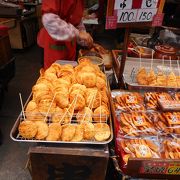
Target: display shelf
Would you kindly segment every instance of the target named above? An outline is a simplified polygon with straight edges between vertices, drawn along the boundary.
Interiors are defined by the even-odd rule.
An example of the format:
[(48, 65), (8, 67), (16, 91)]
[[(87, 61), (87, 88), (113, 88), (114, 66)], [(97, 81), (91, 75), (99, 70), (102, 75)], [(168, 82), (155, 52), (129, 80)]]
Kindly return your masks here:
[[(159, 153), (159, 158), (129, 158), (127, 163), (125, 166), (123, 159), (125, 153), (122, 149), (118, 144), (120, 141), (118, 142), (118, 138), (120, 137), (119, 131), (121, 127), (119, 117), (120, 112), (115, 110), (115, 107), (113, 103), (113, 98), (115, 94), (120, 93), (126, 93), (129, 91), (123, 91), (117, 90), (113, 92), (112, 91), (111, 106), (112, 114), (114, 122), (114, 136), (116, 140), (117, 137), (117, 141), (115, 140), (115, 150), (112, 150), (113, 153), (110, 153), (114, 156), (112, 157), (113, 161), (115, 170), (116, 168), (116, 173), (127, 178), (128, 179), (141, 178), (145, 178), (149, 179), (153, 178), (157, 179), (161, 178), (162, 179), (178, 179), (178, 178), (180, 174), (180, 159), (168, 159), (163, 158), (164, 156), (163, 152)], [(160, 149), (161, 150), (163, 149), (162, 143)], [(140, 138), (146, 138), (144, 137), (146, 136), (142, 137)], [(129, 138), (131, 139), (132, 138), (133, 140), (133, 137)]]

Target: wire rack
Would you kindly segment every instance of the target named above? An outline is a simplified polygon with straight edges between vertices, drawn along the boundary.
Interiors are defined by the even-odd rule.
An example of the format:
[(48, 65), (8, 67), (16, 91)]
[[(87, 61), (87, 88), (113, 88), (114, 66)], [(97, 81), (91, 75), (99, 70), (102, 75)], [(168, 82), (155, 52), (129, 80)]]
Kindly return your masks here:
[[(34, 138), (30, 139), (27, 139), (21, 136), (18, 131), (18, 127), (21, 122), (25, 120), (24, 119), (22, 113), (21, 113), (18, 118), (15, 124), (14, 125), (13, 129), (11, 131), (11, 135), (10, 133), (11, 138), (15, 141), (24, 142), (34, 142), (51, 143), (61, 143), (70, 144), (74, 143), (83, 144), (107, 144), (112, 140), (113, 136), (113, 131), (112, 126), (111, 117), (107, 118), (107, 120), (106, 121), (102, 121), (102, 123), (106, 123), (108, 124), (110, 128), (111, 134), (108, 140), (101, 142), (96, 141), (93, 137), (91, 140), (84, 140), (77, 142), (66, 142), (59, 140), (61, 141), (50, 141), (42, 140), (38, 140)], [(72, 124), (77, 125), (78, 123), (76, 118), (76, 114), (75, 113), (72, 117), (71, 121), (68, 123), (61, 123), (61, 125), (70, 124)], [(49, 116), (46, 121), (48, 125), (52, 123), (52, 119), (51, 116)], [(97, 123), (96, 121), (92, 121), (93, 124)]]
[[(67, 111), (69, 113), (62, 113), (64, 114), (56, 113), (46, 113), (48, 112), (40, 113), (29, 113), (21, 111), (21, 112), (14, 125), (10, 133), (10, 137), (15, 141), (22, 142), (49, 143), (55, 143), (72, 144), (76, 143), (77, 144), (108, 144), (113, 138), (113, 134), (112, 123), (111, 114), (107, 115), (102, 114), (100, 115), (91, 115), (85, 114), (71, 113)], [(90, 122), (94, 124), (97, 123), (105, 123), (109, 125), (110, 129), (110, 137), (106, 140), (101, 142), (97, 141), (93, 138), (90, 140), (84, 140), (76, 142), (63, 141), (59, 140), (60, 141), (54, 141), (38, 140), (34, 138), (30, 139), (27, 139), (23, 137), (20, 135), (18, 130), (19, 124), (25, 120), (27, 115), (28, 115), (28, 117), (38, 121), (38, 120), (46, 122), (48, 125), (52, 123), (53, 123), (53, 116), (55, 116), (59, 117), (59, 123), (62, 125), (68, 124), (72, 124), (76, 125), (79, 124), (78, 119), (77, 121), (77, 116), (81, 119), (82, 116), (83, 122)], [(25, 105), (24, 104), (24, 109), (25, 109), (27, 105), (32, 98), (32, 94), (31, 94), (28, 99)], [(86, 121), (85, 118), (88, 118), (89, 115), (92, 119), (92, 121)], [(97, 118), (104, 119), (106, 120), (95, 121), (94, 118)], [(63, 119), (67, 118), (66, 119), (68, 118), (68, 122), (63, 122), (62, 118)], [(110, 110), (110, 107), (108, 107), (108, 110)], [(39, 118), (41, 119), (36, 119)]]

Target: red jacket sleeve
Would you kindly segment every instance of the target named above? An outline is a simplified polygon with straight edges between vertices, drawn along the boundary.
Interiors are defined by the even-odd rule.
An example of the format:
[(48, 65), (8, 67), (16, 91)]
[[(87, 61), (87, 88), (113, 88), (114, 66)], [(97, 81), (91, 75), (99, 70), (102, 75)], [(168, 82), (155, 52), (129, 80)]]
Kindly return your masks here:
[(46, 13), (50, 13), (59, 14), (59, 13), (61, 6), (61, 0), (50, 0), (52, 1), (47, 0), (43, 0), (42, 3), (42, 14)]

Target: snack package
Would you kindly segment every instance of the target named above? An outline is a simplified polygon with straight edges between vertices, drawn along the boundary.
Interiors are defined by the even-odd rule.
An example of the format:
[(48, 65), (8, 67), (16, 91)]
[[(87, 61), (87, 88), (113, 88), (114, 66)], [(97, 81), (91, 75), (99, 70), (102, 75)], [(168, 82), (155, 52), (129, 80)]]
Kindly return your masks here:
[(155, 127), (153, 122), (154, 115), (150, 113), (138, 112), (131, 112), (129, 113), (121, 113), (120, 116), (120, 123), (121, 127), (120, 130), (120, 134), (131, 136), (149, 135), (156, 135), (157, 133), (154, 127)]
[(171, 137), (173, 136), (169, 137), (164, 137), (161, 139), (161, 143), (163, 148), (161, 149), (163, 149), (162, 152), (162, 157), (166, 159), (180, 159), (180, 138), (176, 136)]
[(144, 104), (143, 106), (144, 100), (143, 102), (143, 97), (140, 93), (134, 92), (125, 92), (127, 93), (123, 92), (125, 93), (121, 93), (114, 97), (116, 98), (114, 98), (115, 108), (116, 110), (127, 111), (144, 111), (145, 109)]
[(120, 153), (120, 157), (121, 155), (125, 166), (127, 165), (129, 157), (130, 158), (160, 158), (160, 144), (157, 137), (148, 136), (150, 137), (142, 138), (134, 138), (136, 137), (130, 138), (131, 137), (126, 138), (122, 137), (123, 138), (118, 138), (116, 139), (117, 143), (116, 143), (118, 147), (117, 147)]
[(176, 92), (175, 95), (175, 100), (176, 100), (180, 101), (180, 92)]
[(144, 98), (147, 110), (158, 110), (159, 108), (158, 100), (172, 100), (172, 98), (170, 94), (165, 92), (147, 92), (144, 94)]
[(155, 119), (155, 123), (154, 123), (156, 127), (156, 128), (159, 132), (163, 132), (169, 134), (173, 133), (174, 134), (180, 134), (180, 112), (165, 112), (163, 113), (157, 113), (157, 118)]

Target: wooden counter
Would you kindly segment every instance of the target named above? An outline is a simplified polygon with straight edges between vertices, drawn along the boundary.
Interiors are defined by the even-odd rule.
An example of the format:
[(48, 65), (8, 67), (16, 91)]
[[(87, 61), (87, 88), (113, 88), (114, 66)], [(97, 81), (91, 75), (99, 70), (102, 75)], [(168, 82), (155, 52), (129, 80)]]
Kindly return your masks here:
[(81, 145), (74, 145), (63, 145), (54, 147), (46, 146), (37, 146), (29, 148), (29, 167), (33, 180), (46, 179), (61, 179), (68, 180), (72, 179), (85, 180), (104, 180), (106, 176), (106, 172), (109, 158), (109, 154), (108, 145), (93, 146)]

